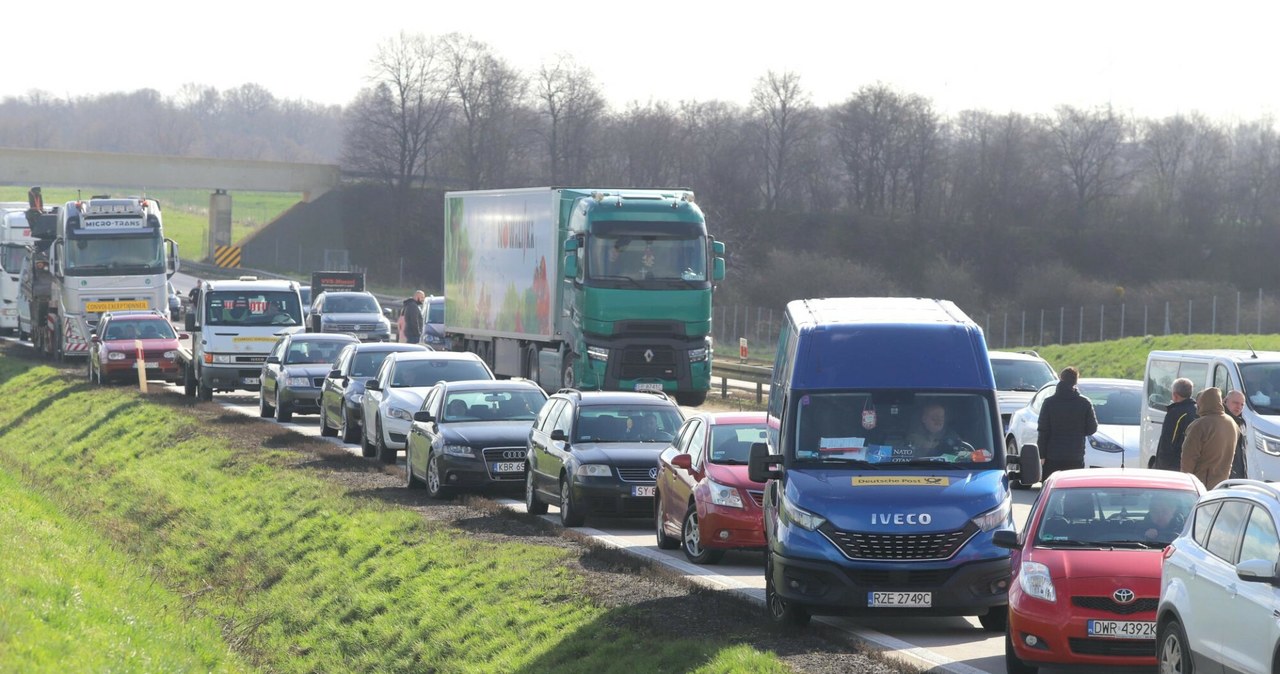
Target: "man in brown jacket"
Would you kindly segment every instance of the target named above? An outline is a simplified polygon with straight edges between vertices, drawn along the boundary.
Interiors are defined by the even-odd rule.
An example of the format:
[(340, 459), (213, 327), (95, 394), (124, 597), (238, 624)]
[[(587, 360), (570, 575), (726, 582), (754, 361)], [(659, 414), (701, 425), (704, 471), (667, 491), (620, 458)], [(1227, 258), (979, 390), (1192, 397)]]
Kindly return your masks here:
[(1197, 419), (1187, 428), (1181, 460), (1181, 471), (1197, 476), (1208, 490), (1228, 478), (1240, 431), (1235, 422), (1226, 414), (1220, 389), (1211, 386), (1202, 392), (1197, 401)]

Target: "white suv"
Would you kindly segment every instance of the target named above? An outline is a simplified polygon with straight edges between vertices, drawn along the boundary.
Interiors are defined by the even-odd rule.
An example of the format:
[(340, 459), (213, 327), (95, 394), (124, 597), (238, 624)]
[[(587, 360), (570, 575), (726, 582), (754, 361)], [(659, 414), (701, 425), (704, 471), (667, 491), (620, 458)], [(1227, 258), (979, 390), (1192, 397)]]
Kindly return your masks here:
[(1280, 626), (1275, 617), (1280, 614), (1280, 576), (1277, 572), (1280, 544), (1276, 523), (1280, 516), (1280, 487), (1254, 480), (1228, 480), (1200, 497), (1183, 531), (1164, 552), (1160, 597), (1157, 612), (1157, 655), (1160, 671), (1177, 672), (1203, 671), (1254, 672), (1280, 671)]
[(991, 363), (997, 391), (997, 400), (1004, 428), (1007, 432), (1011, 415), (1028, 404), (1035, 393), (1041, 389), (1044, 384), (1058, 380), (1051, 366), (1033, 350), (1016, 352), (990, 351), (989, 358)]

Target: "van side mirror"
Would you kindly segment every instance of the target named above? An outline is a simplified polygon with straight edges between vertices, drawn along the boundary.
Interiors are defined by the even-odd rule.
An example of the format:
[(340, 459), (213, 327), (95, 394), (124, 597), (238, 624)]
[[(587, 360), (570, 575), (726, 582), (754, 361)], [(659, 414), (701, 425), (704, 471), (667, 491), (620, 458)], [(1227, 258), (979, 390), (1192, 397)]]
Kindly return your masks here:
[(1018, 549), (1020, 546), (1017, 532), (1009, 529), (1000, 529), (993, 533), (992, 543), (998, 547), (1009, 549)]
[(762, 483), (772, 479), (781, 479), (783, 475), (781, 455), (770, 454), (767, 443), (752, 443), (750, 451), (748, 465), (748, 477), (753, 481)]
[(1031, 485), (1042, 480), (1042, 472), (1041, 459), (1037, 445), (1031, 444), (1026, 444), (1021, 447), (1017, 460), (1020, 470), (1020, 476), (1019, 481), (1024, 485)]

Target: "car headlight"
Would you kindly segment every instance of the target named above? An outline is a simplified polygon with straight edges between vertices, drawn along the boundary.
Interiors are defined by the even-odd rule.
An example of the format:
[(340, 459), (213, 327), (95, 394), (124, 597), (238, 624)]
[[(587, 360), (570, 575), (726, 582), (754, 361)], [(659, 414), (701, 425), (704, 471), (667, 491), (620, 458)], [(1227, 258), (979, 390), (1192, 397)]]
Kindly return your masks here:
[(363, 401), (364, 395), (363, 393), (358, 393), (351, 395), (350, 399), (353, 403), (357, 405), (361, 405)]
[(412, 421), (412, 413), (407, 410), (393, 406), (389, 408), (388, 415), (391, 417), (408, 421)]
[(1088, 436), (1088, 441), (1091, 448), (1100, 451), (1110, 453), (1118, 453), (1123, 452), (1123, 447), (1111, 439), (1104, 435), (1098, 434)]
[(235, 356), (232, 354), (213, 354), (212, 361), (213, 363), (228, 364), (235, 362)]
[(176, 359), (177, 355), (177, 351), (167, 351), (162, 354), (164, 358), (168, 360), (172, 360)]
[(716, 505), (737, 508), (745, 507), (740, 494), (736, 488), (721, 484), (709, 479), (708, 484), (710, 490), (711, 502)]
[(311, 380), (306, 377), (297, 377), (291, 376), (286, 378), (286, 386), (293, 387), (311, 387)]
[(1001, 504), (995, 508), (975, 517), (972, 521), (984, 532), (999, 528), (1013, 528), (1011, 517), (1011, 499), (1007, 494)]
[(1022, 561), (1020, 569), (1019, 584), (1023, 591), (1030, 596), (1050, 602), (1056, 602), (1056, 591), (1047, 566), (1041, 563), (1029, 561)]
[(607, 348), (601, 347), (588, 346), (586, 350), (588, 358), (590, 359), (602, 361), (607, 361), (609, 357), (609, 351)]
[(608, 477), (612, 476), (612, 471), (610, 465), (600, 464), (582, 464), (577, 467), (574, 474), (584, 477)]
[(1255, 445), (1258, 450), (1272, 456), (1280, 456), (1280, 438), (1268, 435), (1255, 430)]
[(443, 453), (447, 455), (468, 458), (475, 458), (474, 452), (470, 446), (454, 444), (445, 444), (442, 449)]
[(809, 531), (813, 531), (820, 527), (827, 520), (815, 514), (794, 505), (784, 495), (779, 501), (779, 516), (782, 521), (792, 524)]
[(126, 359), (126, 355), (124, 352), (116, 351), (112, 351), (107, 353), (107, 360), (117, 361)]

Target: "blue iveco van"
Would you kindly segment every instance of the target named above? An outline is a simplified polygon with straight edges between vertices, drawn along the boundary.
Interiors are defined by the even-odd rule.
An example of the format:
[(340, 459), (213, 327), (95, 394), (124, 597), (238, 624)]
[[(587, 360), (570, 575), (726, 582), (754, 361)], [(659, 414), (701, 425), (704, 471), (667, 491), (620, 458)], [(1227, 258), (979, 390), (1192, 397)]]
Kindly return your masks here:
[[(753, 446), (750, 465), (753, 480), (770, 480), (765, 494), (766, 596), (770, 617), (779, 623), (806, 624), (812, 614), (977, 615), (986, 630), (1004, 630), (1010, 573), (1009, 551), (991, 544), (994, 530), (1014, 528), (994, 379), (981, 329), (950, 301), (903, 298), (847, 298), (791, 301), (788, 305), (773, 374), (768, 413), (777, 438)], [(1040, 458), (1030, 445), (1027, 469), (1038, 479)]]

